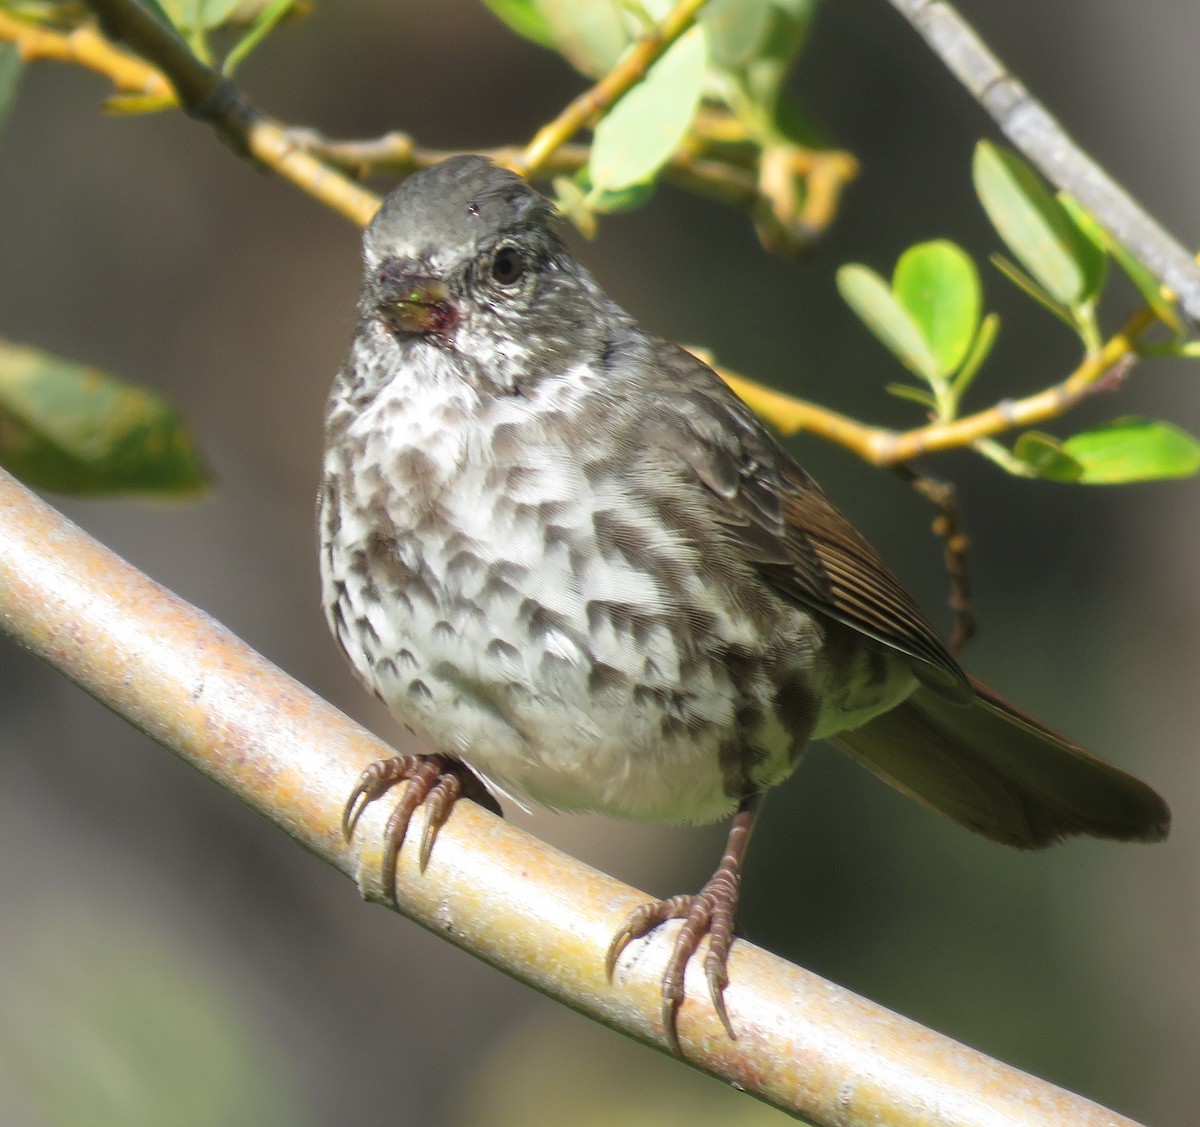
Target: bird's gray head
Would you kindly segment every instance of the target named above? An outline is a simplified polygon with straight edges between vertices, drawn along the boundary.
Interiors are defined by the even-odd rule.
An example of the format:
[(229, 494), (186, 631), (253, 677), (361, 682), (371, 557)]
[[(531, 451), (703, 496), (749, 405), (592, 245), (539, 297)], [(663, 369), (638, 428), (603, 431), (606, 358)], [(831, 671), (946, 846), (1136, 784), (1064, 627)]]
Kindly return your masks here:
[(607, 299), (569, 255), (552, 225), (553, 205), (514, 174), (479, 156), (458, 156), (408, 177), (386, 198), (364, 236), (364, 284), (360, 310), (367, 330), (390, 338), (402, 349), (438, 349), (492, 390), (511, 391), (533, 378), (563, 370), (580, 356), (597, 321), (603, 322)]

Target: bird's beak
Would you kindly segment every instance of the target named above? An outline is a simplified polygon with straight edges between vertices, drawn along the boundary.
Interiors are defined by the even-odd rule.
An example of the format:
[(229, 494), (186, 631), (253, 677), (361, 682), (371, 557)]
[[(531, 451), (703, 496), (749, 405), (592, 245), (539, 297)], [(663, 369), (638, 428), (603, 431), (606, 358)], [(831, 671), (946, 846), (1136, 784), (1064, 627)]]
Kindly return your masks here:
[(440, 280), (408, 270), (399, 262), (384, 263), (379, 275), (378, 308), (381, 316), (394, 331), (422, 334), (444, 334), (454, 327), (458, 317), (447, 288)]

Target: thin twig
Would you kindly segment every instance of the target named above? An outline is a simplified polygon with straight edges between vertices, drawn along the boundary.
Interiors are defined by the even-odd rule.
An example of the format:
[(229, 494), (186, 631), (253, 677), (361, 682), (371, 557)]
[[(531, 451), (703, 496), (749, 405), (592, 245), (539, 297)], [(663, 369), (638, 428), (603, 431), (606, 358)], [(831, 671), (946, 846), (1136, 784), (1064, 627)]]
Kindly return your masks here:
[(27, 57), (69, 60), (106, 74), (121, 91), (167, 95), (173, 89), (181, 106), (191, 115), (209, 124), (235, 151), (252, 156), (335, 211), (363, 226), (378, 208), (379, 199), (293, 144), (283, 127), (254, 108), (230, 80), (195, 57), (179, 37), (134, 0), (89, 0), (88, 6), (96, 15), (109, 38), (121, 41), (149, 61), (144, 62), (113, 47), (93, 30), (84, 27), (69, 33), (54, 33), (0, 13), (0, 39), (12, 40)]
[[(167, 78), (189, 92), (190, 112), (210, 122), (237, 145), (361, 227), (378, 209), (378, 197), (356, 185), (306, 149), (304, 135), (286, 129), (253, 109), (228, 80), (196, 59), (174, 35), (132, 0), (92, 0), (93, 8), (104, 11), (115, 33), (120, 33), (127, 17), (132, 23), (131, 38), (152, 55), (153, 61), (171, 70), (166, 76), (154, 67), (119, 50), (87, 27), (68, 33), (51, 32), (0, 13), (0, 39), (15, 42), (26, 57), (69, 60), (106, 74), (121, 90), (162, 94)], [(740, 395), (760, 414), (785, 434), (804, 430), (846, 447), (873, 465), (890, 465), (910, 461), (924, 453), (970, 446), (978, 440), (1057, 417), (1088, 396), (1090, 386), (1117, 362), (1133, 355), (1136, 341), (1156, 320), (1152, 310), (1145, 308), (1134, 314), (1119, 333), (1061, 384), (1019, 400), (1006, 402), (948, 424), (934, 424), (902, 433), (864, 424), (845, 415), (765, 388), (733, 373), (721, 372)], [(702, 181), (711, 189), (717, 182), (712, 160), (702, 168), (694, 158), (683, 157), (669, 168), (669, 174), (694, 185)], [(726, 166), (729, 176), (721, 185), (733, 202), (746, 203), (757, 195), (752, 174), (738, 180), (737, 171)], [(430, 150), (411, 152), (409, 137), (397, 133), (372, 144), (431, 163), (449, 154)], [(565, 169), (578, 168), (585, 150), (581, 148), (560, 153)], [(549, 147), (541, 158), (543, 168), (558, 150)], [(513, 150), (496, 150), (495, 156), (519, 157)]]
[(931, 529), (943, 542), (945, 566), (950, 577), (951, 585), (948, 602), (955, 615), (955, 624), (950, 643), (951, 652), (958, 658), (977, 631), (969, 569), (969, 554), (970, 542), (961, 518), (956, 489), (953, 484), (919, 474), (905, 463), (893, 467), (897, 473), (938, 510)]
[[(186, 112), (212, 125), (238, 151), (252, 155), (319, 200), (359, 224), (365, 224), (378, 208), (378, 196), (346, 184), (329, 172), (333, 169), (357, 180), (381, 173), (401, 177), (439, 162), (459, 151), (420, 147), (410, 135), (396, 131), (378, 138), (352, 141), (331, 140), (308, 128), (286, 128), (256, 110), (226, 78), (194, 57), (185, 46), (145, 12), (134, 13), (138, 25), (127, 38), (149, 57), (149, 62), (115, 45), (89, 25), (68, 32), (39, 26), (0, 12), (0, 41), (13, 42), (28, 61), (49, 60), (74, 63), (107, 76), (122, 94), (139, 95), (160, 108), (181, 102), (163, 70), (169, 70), (190, 93)], [(843, 190), (858, 170), (854, 158), (845, 152), (795, 148), (789, 157), (795, 176), (805, 183), (804, 205), (797, 215), (787, 210), (796, 192), (772, 194), (772, 185), (754, 172), (759, 150), (744, 144), (750, 162), (737, 158), (728, 144), (717, 155), (704, 143), (683, 147), (663, 169), (663, 179), (692, 192), (747, 211), (754, 219), (761, 239), (768, 248), (788, 250), (807, 241), (831, 224)], [(541, 181), (575, 174), (588, 163), (588, 147), (566, 144), (551, 150), (529, 175)], [(481, 151), (499, 164), (516, 167), (524, 160), (524, 150), (506, 146)], [(104, 4), (115, 33), (129, 10), (129, 3)]]
[(722, 368), (717, 371), (755, 412), (784, 434), (807, 431), (843, 446), (873, 465), (888, 466), (909, 462), (925, 454), (970, 446), (976, 441), (1059, 417), (1093, 395), (1114, 367), (1120, 367), (1123, 376), (1136, 356), (1137, 339), (1158, 321), (1153, 308), (1146, 306), (1138, 309), (1098, 352), (1088, 356), (1064, 381), (1024, 398), (1000, 402), (987, 409), (946, 423), (933, 423), (904, 432), (864, 424), (836, 412), (764, 387)]
[(655, 30), (637, 41), (609, 73), (593, 86), (577, 97), (551, 122), (539, 130), (531, 142), (512, 164), (513, 169), (527, 177), (535, 173), (559, 147), (571, 140), (578, 131), (606, 111), (645, 76), (651, 66), (685, 33), (693, 26), (697, 14), (708, 0), (680, 0)]
[[(289, 137), (300, 147), (327, 163), (359, 179), (374, 175), (407, 176), (418, 170), (437, 164), (460, 151), (431, 148), (419, 145), (411, 135), (395, 131), (374, 139), (340, 140), (327, 138), (317, 131), (305, 128), (289, 129)], [(716, 200), (749, 209), (760, 199), (753, 172), (721, 160), (709, 159), (682, 150), (663, 168), (663, 175), (669, 181)], [(573, 176), (586, 166), (591, 151), (586, 145), (566, 144), (555, 150), (528, 178), (534, 182), (547, 182), (561, 176)], [(522, 150), (511, 146), (476, 150), (497, 164), (513, 167), (520, 162)]]
[(0, 40), (12, 42), (26, 61), (48, 60), (72, 63), (98, 72), (109, 78), (118, 90), (125, 93), (144, 95), (169, 101), (174, 99), (174, 91), (161, 73), (138, 58), (116, 47), (92, 27), (85, 25), (68, 32), (47, 29), (12, 17), (0, 10)]
[[(393, 803), (372, 803), (349, 845), (341, 833), (342, 806), (361, 769), (391, 750), (274, 667), (226, 630), (109, 552), (6, 474), (0, 476), (0, 627), (128, 721), (222, 785), (340, 871), (358, 881), (364, 896), (383, 903), (382, 828)], [(739, 1038), (728, 1039), (707, 1000), (702, 968), (689, 975), (678, 1031), (688, 1062), (816, 1125), (950, 1123), (970, 1127), (1007, 1123), (1013, 1127), (1133, 1127), (1130, 1121), (934, 1033), (739, 940), (733, 946), (728, 1004)], [(400, 911), (435, 933), (552, 997), (638, 1039), (662, 1048), (660, 978), (672, 936), (670, 928), (638, 943), (623, 957), (613, 986), (604, 977), (604, 951), (625, 914), (647, 897), (544, 845), (469, 802), (461, 802), (440, 833), (427, 870), (421, 872), (412, 849), (402, 849), (395, 876)]]
[(1161, 282), (1175, 292), (1178, 302), (1194, 322), (1200, 322), (1200, 267), (1190, 253), (1171, 236), (1067, 134), (1065, 130), (991, 52), (974, 29), (945, 0), (890, 0), (926, 40), (931, 48), (997, 122), (1004, 134), (1056, 185), (1073, 195), (1098, 222)]

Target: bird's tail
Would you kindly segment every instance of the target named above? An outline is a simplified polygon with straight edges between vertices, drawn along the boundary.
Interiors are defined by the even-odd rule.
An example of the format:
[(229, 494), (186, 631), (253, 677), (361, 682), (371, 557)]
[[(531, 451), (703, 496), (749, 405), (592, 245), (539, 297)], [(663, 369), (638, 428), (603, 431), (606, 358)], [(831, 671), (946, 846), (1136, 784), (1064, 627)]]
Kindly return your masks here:
[(1010, 704), (985, 685), (972, 679), (975, 698), (966, 706), (948, 701), (923, 686), (902, 704), (854, 730), (841, 733), (830, 741), (894, 786), (964, 826), (1000, 842), (1022, 848), (1044, 847), (1073, 834), (1151, 842), (1167, 837), (1171, 813), (1162, 798), (1141, 780), (1095, 757)]

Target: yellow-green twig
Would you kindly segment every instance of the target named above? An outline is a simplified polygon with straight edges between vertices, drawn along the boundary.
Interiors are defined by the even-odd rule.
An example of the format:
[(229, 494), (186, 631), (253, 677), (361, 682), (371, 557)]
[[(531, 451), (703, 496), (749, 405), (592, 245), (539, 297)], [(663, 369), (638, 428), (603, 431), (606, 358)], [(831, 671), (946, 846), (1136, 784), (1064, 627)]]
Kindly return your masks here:
[[(201, 62), (145, 10), (127, 0), (92, 0), (91, 5), (115, 34), (127, 39), (150, 58), (148, 62), (115, 45), (89, 25), (65, 32), (44, 28), (0, 12), (0, 41), (14, 42), (25, 58), (67, 61), (105, 75), (119, 91), (169, 97), (174, 90), (189, 113), (210, 123), (228, 141), (361, 227), (376, 211), (380, 200), (309, 151), (303, 138), (257, 111), (223, 75)], [(936, 423), (902, 432), (866, 424), (834, 411), (772, 390), (729, 371), (720, 373), (752, 408), (784, 434), (805, 430), (847, 448), (871, 464), (885, 466), (908, 462), (923, 454), (971, 445), (980, 440), (1060, 416), (1090, 394), (1096, 381), (1117, 362), (1134, 353), (1137, 339), (1157, 320), (1152, 308), (1139, 309), (1097, 354), (1086, 359), (1067, 379), (1034, 395), (1001, 403), (949, 423)], [(543, 130), (524, 153), (497, 149), (492, 155), (526, 171), (545, 170), (556, 158), (565, 170), (578, 169), (587, 151), (581, 147), (559, 150), (587, 117), (615, 101), (692, 22), (703, 0), (685, 0), (674, 8), (655, 35), (639, 42), (620, 65)], [(722, 185), (732, 202), (755, 199), (753, 177), (725, 164), (723, 179), (713, 177), (712, 161), (702, 163), (695, 155), (683, 154), (669, 167), (671, 176)], [(398, 133), (375, 143), (421, 168), (450, 154), (416, 150), (407, 136)]]
[(514, 170), (528, 177), (536, 172), (557, 149), (569, 141), (582, 128), (613, 105), (632, 87), (643, 78), (651, 66), (671, 45), (693, 25), (697, 14), (707, 0), (679, 0), (655, 31), (637, 41), (623, 56), (613, 69), (592, 87), (577, 97), (551, 122), (539, 130), (525, 150), (511, 163)]
[(933, 423), (903, 432), (867, 425), (828, 409), (764, 387), (737, 374), (719, 368), (718, 372), (753, 410), (785, 435), (805, 430), (845, 447), (873, 465), (886, 466), (907, 463), (923, 454), (970, 446), (979, 440), (1057, 418), (1090, 396), (1099, 380), (1119, 362), (1136, 354), (1137, 339), (1158, 321), (1155, 312), (1148, 306), (1138, 309), (1096, 354), (1088, 356), (1064, 381), (1021, 399), (1002, 401), (982, 411), (945, 423)]
[(108, 78), (119, 91), (170, 100), (176, 98), (171, 85), (159, 71), (142, 60), (115, 46), (94, 28), (86, 25), (67, 32), (49, 29), (16, 18), (0, 10), (0, 41), (12, 42), (26, 61), (52, 60), (71, 63), (97, 72)]
[(378, 207), (379, 199), (294, 143), (283, 126), (256, 110), (222, 74), (201, 62), (146, 10), (125, 0), (98, 0), (90, 5), (107, 24), (114, 37), (129, 41), (145, 59), (123, 48), (88, 24), (67, 32), (43, 27), (0, 12), (0, 41), (12, 42), (26, 59), (63, 61), (83, 66), (107, 77), (119, 92), (145, 95), (165, 102), (176, 101), (192, 115), (207, 122), (236, 150), (245, 152), (327, 206), (361, 226), (367, 223)]

